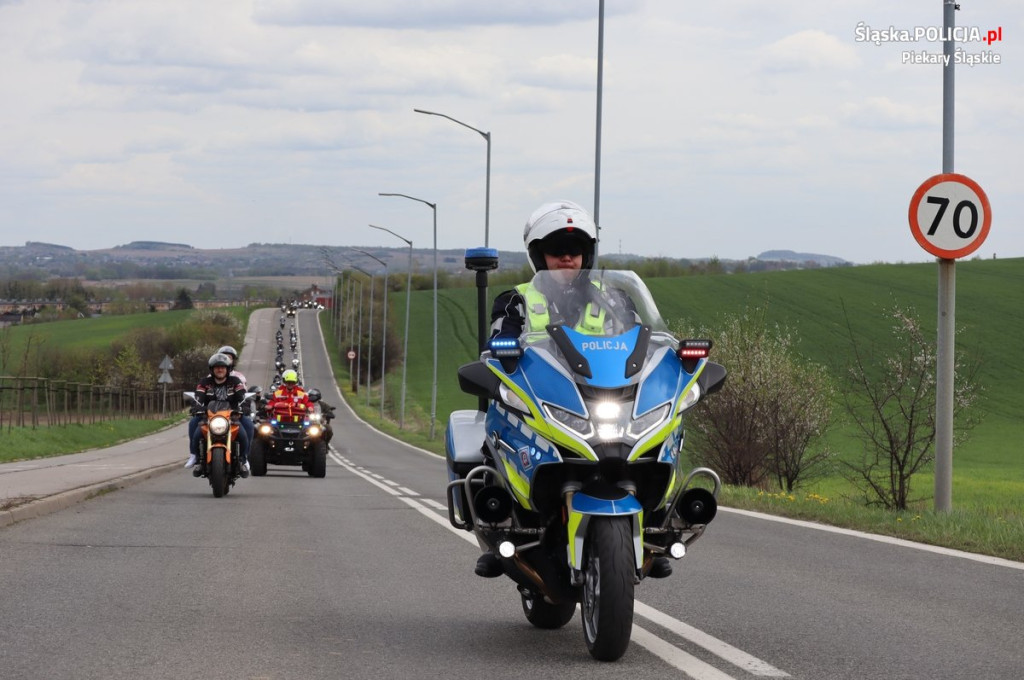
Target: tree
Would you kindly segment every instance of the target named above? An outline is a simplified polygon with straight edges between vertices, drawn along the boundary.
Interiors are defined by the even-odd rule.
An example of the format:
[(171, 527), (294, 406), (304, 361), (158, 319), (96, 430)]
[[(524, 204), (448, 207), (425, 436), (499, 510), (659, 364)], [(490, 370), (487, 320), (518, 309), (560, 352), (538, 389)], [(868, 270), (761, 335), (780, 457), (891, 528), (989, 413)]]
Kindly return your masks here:
[(216, 295), (216, 285), (212, 282), (202, 282), (197, 287), (196, 294), (199, 299), (208, 301), (213, 299)]
[(187, 309), (193, 309), (194, 307), (192, 299), (188, 291), (184, 288), (179, 288), (176, 299), (172, 308), (178, 310)]
[(113, 385), (123, 388), (136, 388), (156, 384), (155, 367), (147, 367), (143, 362), (136, 344), (125, 344), (114, 358), (109, 377), (109, 382)]
[(715, 338), (714, 359), (726, 367), (730, 375), (722, 390), (699, 405), (692, 430), (698, 462), (717, 470), (726, 483), (757, 487), (767, 486), (771, 483), (788, 492), (804, 481), (820, 473), (831, 454), (823, 439), (831, 414), (832, 388), (823, 367), (799, 361), (793, 352), (794, 336), (780, 327), (768, 328), (765, 309), (727, 318), (723, 327), (715, 331), (702, 330), (700, 335)]
[[(887, 347), (865, 351), (855, 336), (850, 320), (846, 316), (846, 325), (854, 356), (846, 371), (847, 389), (843, 390), (845, 409), (853, 421), (864, 445), (860, 462), (845, 463), (846, 477), (865, 494), (869, 504), (879, 504), (888, 509), (905, 510), (912, 503), (911, 482), (914, 475), (934, 460), (936, 393), (935, 371), (936, 355), (934, 343), (926, 339), (915, 311), (894, 305), (885, 315), (892, 320), (892, 338)], [(977, 398), (980, 388), (975, 381), (978, 363), (968, 366), (959, 352), (955, 361), (954, 420), (954, 443), (963, 442), (968, 430), (978, 423), (979, 416), (969, 408)]]

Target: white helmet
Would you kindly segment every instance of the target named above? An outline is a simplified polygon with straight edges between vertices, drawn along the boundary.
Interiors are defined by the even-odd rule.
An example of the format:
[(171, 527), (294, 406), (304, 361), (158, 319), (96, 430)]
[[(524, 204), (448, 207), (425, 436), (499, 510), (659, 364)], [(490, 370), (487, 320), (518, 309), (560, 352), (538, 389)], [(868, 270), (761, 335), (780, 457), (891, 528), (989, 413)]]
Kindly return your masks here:
[(591, 269), (593, 265), (597, 228), (589, 214), (579, 205), (570, 201), (557, 201), (542, 205), (532, 213), (526, 223), (524, 231), (524, 240), (531, 266), (535, 272), (547, 268), (540, 242), (550, 237), (576, 239), (580, 240), (583, 250), (582, 270)]

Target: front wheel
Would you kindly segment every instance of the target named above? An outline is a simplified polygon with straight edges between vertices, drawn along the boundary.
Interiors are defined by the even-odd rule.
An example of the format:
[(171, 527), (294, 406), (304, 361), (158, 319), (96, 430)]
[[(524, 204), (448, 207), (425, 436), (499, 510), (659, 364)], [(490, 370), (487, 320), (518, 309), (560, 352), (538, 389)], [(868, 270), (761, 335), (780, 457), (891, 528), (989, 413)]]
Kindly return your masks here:
[(211, 455), (209, 475), (209, 480), (215, 498), (220, 498), (224, 496), (228, 485), (227, 464), (224, 449), (220, 447), (213, 449)]
[(309, 476), (315, 478), (324, 478), (326, 474), (327, 446), (323, 441), (319, 441), (313, 446), (312, 455), (308, 472)]
[(581, 608), (584, 637), (589, 652), (596, 660), (611, 661), (619, 659), (625, 652), (629, 644), (633, 619), (635, 559), (633, 553), (631, 521), (629, 517), (615, 517), (591, 516), (584, 558), (584, 581)]
[(572, 602), (557, 604), (548, 603), (541, 595), (532, 592), (526, 593), (521, 592), (522, 606), (525, 616), (530, 623), (538, 628), (551, 630), (561, 628), (572, 619), (575, 613), (576, 603)]
[(249, 454), (250, 469), (253, 476), (265, 476), (267, 472), (266, 447), (266, 442), (261, 438), (256, 437), (252, 443)]

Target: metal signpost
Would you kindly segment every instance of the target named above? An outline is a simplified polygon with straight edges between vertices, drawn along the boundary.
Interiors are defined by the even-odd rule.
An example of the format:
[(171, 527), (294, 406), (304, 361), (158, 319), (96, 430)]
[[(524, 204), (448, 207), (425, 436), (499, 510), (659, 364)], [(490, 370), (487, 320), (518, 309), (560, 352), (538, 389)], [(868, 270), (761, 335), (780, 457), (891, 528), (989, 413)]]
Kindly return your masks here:
[(173, 380), (169, 372), (173, 367), (173, 363), (170, 357), (166, 355), (158, 366), (158, 367), (162, 372), (158, 379), (158, 383), (162, 385), (162, 412), (166, 413), (167, 409), (166, 400), (166, 396), (167, 384), (172, 383)]
[(954, 108), (955, 42), (953, 35), (955, 12), (959, 7), (954, 0), (943, 0), (943, 34), (949, 38), (944, 41), (942, 174), (931, 177), (920, 186), (912, 197), (908, 215), (912, 233), (921, 246), (939, 259), (937, 352), (936, 369), (936, 451), (934, 508), (936, 512), (950, 512), (952, 508), (952, 470), (955, 316), (955, 259), (973, 253), (986, 238), (991, 224), (991, 212), (987, 197), (977, 183), (965, 176), (954, 173)]

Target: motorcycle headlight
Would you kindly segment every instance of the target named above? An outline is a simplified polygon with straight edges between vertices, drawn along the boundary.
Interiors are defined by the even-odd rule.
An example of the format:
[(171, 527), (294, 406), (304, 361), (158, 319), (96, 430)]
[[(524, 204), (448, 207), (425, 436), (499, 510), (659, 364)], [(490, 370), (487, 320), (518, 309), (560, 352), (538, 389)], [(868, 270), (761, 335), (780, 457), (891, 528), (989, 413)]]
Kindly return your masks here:
[(270, 435), (273, 431), (273, 427), (270, 425), (265, 423), (260, 426), (260, 433), (263, 435)]
[(602, 440), (612, 440), (622, 438), (625, 429), (622, 420), (622, 404), (614, 401), (601, 401), (593, 405), (592, 412), (598, 438)]
[(321, 433), (321, 428), (317, 425), (310, 425), (307, 430), (307, 434), (311, 437), (318, 437)]
[(680, 403), (679, 411), (681, 412), (695, 405), (699, 401), (701, 393), (699, 385), (694, 383), (691, 388), (683, 397)]
[(564, 409), (546, 403), (542, 406), (549, 417), (561, 425), (586, 438), (590, 437), (593, 433), (593, 429), (590, 422), (587, 418), (579, 416)]
[(216, 435), (223, 435), (227, 433), (230, 427), (230, 421), (226, 418), (222, 416), (216, 416), (209, 421), (209, 428), (211, 432)]
[(499, 384), (499, 394), (501, 401), (510, 407), (524, 413), (530, 413), (529, 407), (525, 401), (503, 383)]
[(664, 405), (640, 416), (632, 421), (629, 426), (628, 431), (630, 436), (639, 439), (658, 426), (661, 425), (669, 414), (669, 404)]

